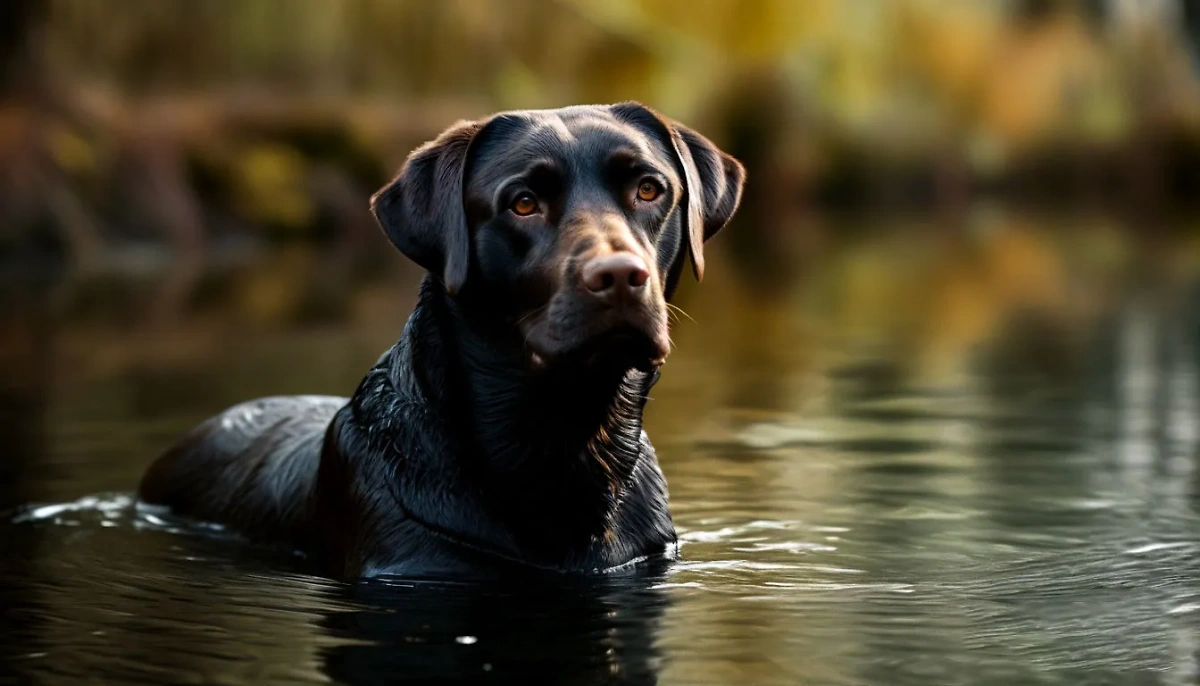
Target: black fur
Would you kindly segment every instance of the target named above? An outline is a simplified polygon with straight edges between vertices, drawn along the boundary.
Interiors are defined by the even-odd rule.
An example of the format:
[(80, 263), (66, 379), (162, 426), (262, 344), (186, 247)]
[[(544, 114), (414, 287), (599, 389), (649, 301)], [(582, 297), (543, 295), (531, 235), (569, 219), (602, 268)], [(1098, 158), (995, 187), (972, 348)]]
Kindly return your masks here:
[[(401, 339), (375, 364), (350, 399), (309, 396), (261, 399), (234, 407), (202, 424), (150, 467), (140, 487), (141, 498), (195, 517), (221, 522), (256, 539), (294, 544), (335, 576), (456, 575), (516, 568), (591, 573), (673, 553), (675, 541), (663, 475), (641, 424), (645, 402), (667, 349), (665, 304), (690, 253), (699, 275), (700, 246), (733, 216), (745, 174), (740, 165), (697, 134), (637, 104), (501, 114), (481, 123), (461, 123), (412, 155), (399, 176), (373, 199), (373, 211), (394, 245), (429, 271)], [(581, 286), (580, 270), (590, 261), (618, 253), (641, 256), (649, 276), (645, 286), (616, 301)], [(529, 216), (511, 212), (514, 194), (533, 193), (539, 210)], [(663, 191), (651, 201), (634, 194), (649, 179)]]

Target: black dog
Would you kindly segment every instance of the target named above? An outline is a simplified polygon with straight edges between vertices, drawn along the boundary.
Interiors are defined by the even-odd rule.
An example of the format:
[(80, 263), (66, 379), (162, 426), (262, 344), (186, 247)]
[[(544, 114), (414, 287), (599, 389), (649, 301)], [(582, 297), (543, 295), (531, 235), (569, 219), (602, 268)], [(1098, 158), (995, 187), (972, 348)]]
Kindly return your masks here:
[(139, 487), (142, 500), (170, 506), (179, 513), (225, 524), (253, 538), (296, 545), (336, 576), (435, 575), (534, 568), (574, 572), (600, 571), (673, 554), (676, 542), (663, 475), (641, 424), (644, 404), (670, 346), (666, 307), (689, 253), (696, 278), (703, 274), (703, 244), (729, 221), (740, 200), (744, 168), (704, 138), (636, 103), (498, 114), (481, 122), (460, 122), (412, 154), (395, 180), (374, 196), (371, 209), (396, 248), (429, 271), (402, 337), (371, 369), (351, 399), (309, 396), (265, 398), (234, 407), (202, 424), (152, 465)]

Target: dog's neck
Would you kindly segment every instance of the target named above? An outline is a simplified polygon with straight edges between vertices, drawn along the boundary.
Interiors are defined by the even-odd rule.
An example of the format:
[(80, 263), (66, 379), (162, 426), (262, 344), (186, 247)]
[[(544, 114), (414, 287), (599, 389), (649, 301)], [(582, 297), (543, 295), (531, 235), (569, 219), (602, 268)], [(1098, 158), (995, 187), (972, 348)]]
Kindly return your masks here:
[(648, 390), (658, 375), (614, 367), (532, 370), (512, 324), (472, 315), (480, 308), (451, 299), (433, 278), (422, 284), (419, 306), (423, 319), (411, 322), (408, 332), (413, 368), (424, 395), (441, 418), (448, 418), (447, 430), (461, 449), (462, 469), (472, 471), (487, 510), (502, 523), (518, 549), (541, 558), (554, 559), (581, 554), (607, 534), (613, 515), (642, 458), (642, 416)]

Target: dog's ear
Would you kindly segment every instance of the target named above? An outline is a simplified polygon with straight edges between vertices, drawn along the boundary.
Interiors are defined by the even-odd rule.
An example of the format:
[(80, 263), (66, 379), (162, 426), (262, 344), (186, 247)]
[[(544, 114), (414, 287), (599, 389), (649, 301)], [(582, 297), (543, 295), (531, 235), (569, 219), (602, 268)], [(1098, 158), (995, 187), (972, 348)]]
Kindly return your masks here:
[(434, 275), (440, 276), (449, 294), (456, 294), (466, 282), (470, 261), (470, 242), (463, 197), (464, 171), (470, 144), (482, 126), (480, 122), (461, 121), (450, 127), (437, 138), (412, 152), (397, 176), (371, 197), (371, 211), (389, 239), (401, 253)]
[(739, 161), (719, 149), (709, 140), (693, 130), (659, 114), (639, 103), (628, 102), (613, 106), (613, 111), (618, 118), (647, 130), (657, 137), (674, 153), (677, 170), (685, 184), (685, 235), (696, 279), (702, 279), (704, 268), (703, 244), (727, 224), (737, 209), (745, 180), (745, 169)]

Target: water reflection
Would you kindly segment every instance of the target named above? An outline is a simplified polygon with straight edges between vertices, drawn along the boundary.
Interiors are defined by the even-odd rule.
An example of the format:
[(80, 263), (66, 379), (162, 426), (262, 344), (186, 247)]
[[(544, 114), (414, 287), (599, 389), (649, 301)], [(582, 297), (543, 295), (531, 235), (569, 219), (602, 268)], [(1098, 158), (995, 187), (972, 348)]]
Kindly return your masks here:
[[(47, 298), (45, 283), (18, 280), (0, 292), (0, 364), (0, 513), (32, 498), (44, 497), (47, 467), (39, 458), (47, 453), (47, 416), (51, 398), (49, 380), (53, 347), (52, 324), (45, 315), (43, 306)], [(0, 656), (28, 654), (38, 651), (33, 639), (49, 619), (49, 609), (36, 601), (36, 562), (42, 550), (42, 532), (28, 529), (6, 530), (0, 536), (0, 606), (0, 635), (7, 639), (0, 642)], [(0, 658), (0, 682), (17, 681), (13, 663)]]
[[(675, 352), (648, 408), (648, 422), (671, 486), (685, 559), (650, 579), (573, 583), (535, 579), (477, 585), (400, 581), (346, 586), (307, 576), (299, 559), (229, 540), (94, 503), (0, 526), (0, 600), (13, 610), (0, 619), (0, 679), (74, 679), (89, 675), (154, 683), (171, 680), (377, 683), (426, 680), (595, 683), (1194, 683), (1200, 633), (1200, 249), (1186, 239), (1145, 238), (1107, 226), (983, 221), (948, 239), (939, 225), (871, 224), (834, 241), (838, 221), (813, 221), (810, 245), (770, 244), (781, 253), (768, 279), (741, 279), (738, 252), (714, 250), (704, 285), (683, 287)], [(69, 501), (96, 491), (127, 491), (157, 449), (201, 416), (253, 394), (348, 391), (398, 330), (403, 308), (384, 297), (333, 327), (210, 333), (186, 355), (142, 358), (113, 350), (170, 348), (185, 335), (137, 341), (120, 330), (80, 337), (69, 322), (47, 329), (32, 357), (9, 357), (5, 402), (0, 435), (12, 459), (1, 463), (0, 502)]]
[(654, 684), (662, 658), (656, 647), (656, 634), (668, 598), (652, 578), (608, 578), (596, 583), (574, 583), (560, 579), (527, 579), (472, 585), (396, 581), (353, 585), (338, 595), (356, 609), (327, 615), (320, 624), (339, 644), (322, 651), (323, 670), (339, 683), (362, 684), (394, 683), (398, 677), (415, 682), (477, 683), (485, 679), (509, 683)]

